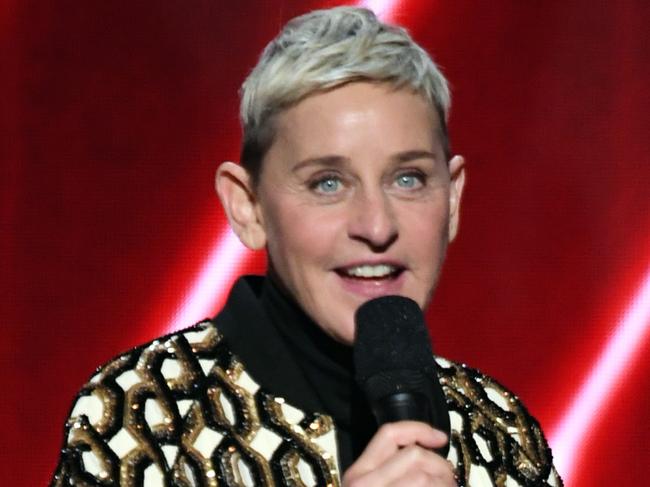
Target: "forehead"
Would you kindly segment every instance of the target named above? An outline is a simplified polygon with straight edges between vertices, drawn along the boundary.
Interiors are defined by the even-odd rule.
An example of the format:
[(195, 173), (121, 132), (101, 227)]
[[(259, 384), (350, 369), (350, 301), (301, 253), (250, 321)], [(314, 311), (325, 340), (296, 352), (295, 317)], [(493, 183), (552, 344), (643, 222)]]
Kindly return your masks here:
[(355, 82), (309, 96), (293, 106), (276, 115), (274, 140), (267, 155), (271, 159), (280, 152), (283, 159), (317, 157), (332, 153), (352, 156), (359, 151), (380, 155), (408, 150), (428, 150), (434, 152), (441, 151), (440, 122), (436, 111), (424, 96), (410, 89), (396, 88), (384, 83)]

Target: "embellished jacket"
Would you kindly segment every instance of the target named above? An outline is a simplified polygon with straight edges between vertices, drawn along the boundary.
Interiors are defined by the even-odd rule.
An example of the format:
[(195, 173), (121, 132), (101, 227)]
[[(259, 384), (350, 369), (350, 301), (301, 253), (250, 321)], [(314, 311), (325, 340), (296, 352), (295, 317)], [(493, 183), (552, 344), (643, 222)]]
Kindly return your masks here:
[[(51, 486), (242, 486), (262, 485), (315, 486), (339, 486), (341, 482), (337, 452), (336, 425), (331, 417), (323, 413), (302, 410), (265, 388), (250, 375), (245, 364), (234, 354), (214, 320), (206, 320), (188, 329), (160, 338), (117, 357), (98, 369), (78, 394), (65, 427), (64, 442)], [(490, 378), (468, 367), (436, 357), (449, 412), (451, 431), (448, 459), (455, 467), (459, 485), (478, 486), (558, 486), (562, 483), (553, 466), (551, 452), (536, 420), (530, 416), (518, 398)]]

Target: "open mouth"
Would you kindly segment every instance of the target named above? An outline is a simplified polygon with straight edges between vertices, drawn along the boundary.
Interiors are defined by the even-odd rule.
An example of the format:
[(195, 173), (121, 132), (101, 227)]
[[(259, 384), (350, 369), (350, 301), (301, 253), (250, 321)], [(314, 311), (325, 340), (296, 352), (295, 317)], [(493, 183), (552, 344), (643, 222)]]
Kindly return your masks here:
[(403, 267), (387, 264), (368, 265), (366, 264), (336, 269), (336, 272), (342, 277), (350, 279), (367, 280), (374, 280), (395, 279), (404, 271)]

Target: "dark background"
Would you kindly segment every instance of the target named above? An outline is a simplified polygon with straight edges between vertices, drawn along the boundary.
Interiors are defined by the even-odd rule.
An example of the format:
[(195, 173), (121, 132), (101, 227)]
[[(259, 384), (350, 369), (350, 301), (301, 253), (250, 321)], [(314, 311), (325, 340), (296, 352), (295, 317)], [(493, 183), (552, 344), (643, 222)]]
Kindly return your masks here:
[[(213, 189), (213, 174), (220, 160), (237, 159), (239, 142), (237, 89), (262, 49), (289, 17), (333, 2), (299, 1), (52, 1), (0, 0), (0, 153), (2, 163), (0, 177), (1, 400), (3, 485), (44, 485), (55, 466), (64, 422), (74, 394), (96, 366), (123, 350), (166, 331), (226, 225)], [(436, 352), (489, 372), (519, 394), (553, 441), (560, 423), (644, 279), (650, 278), (650, 167), (648, 154), (650, 58), (650, 4), (643, 1), (498, 2), (401, 0), (389, 13), (434, 55), (451, 82), (454, 95), (451, 126), (453, 149), (468, 159), (468, 181), (459, 237), (452, 247), (429, 317)], [(645, 477), (650, 460), (648, 322), (629, 348), (616, 359), (629, 362), (613, 386), (598, 392), (605, 399), (563, 472), (572, 485), (633, 485)], [(240, 263), (223, 262), (238, 272), (263, 272), (263, 256), (244, 255)], [(215, 289), (223, 289), (235, 277), (230, 273), (214, 273)], [(223, 296), (215, 292), (211, 305), (192, 320), (217, 311)]]

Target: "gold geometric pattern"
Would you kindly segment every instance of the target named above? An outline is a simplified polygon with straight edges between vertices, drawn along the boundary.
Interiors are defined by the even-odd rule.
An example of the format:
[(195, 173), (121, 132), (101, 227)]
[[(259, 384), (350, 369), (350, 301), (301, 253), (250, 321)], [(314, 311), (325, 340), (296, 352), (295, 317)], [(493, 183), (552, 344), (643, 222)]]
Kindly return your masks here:
[[(267, 392), (250, 377), (244, 365), (232, 353), (211, 321), (204, 321), (189, 329), (159, 339), (121, 355), (100, 368), (79, 393), (67, 422), (60, 460), (51, 486), (210, 486), (286, 485), (291, 486), (339, 486), (335, 424), (329, 416), (300, 410)], [(449, 459), (456, 467), (460, 485), (514, 486), (519, 485), (562, 485), (552, 466), (551, 455), (538, 425), (516, 398), (494, 381), (469, 368), (438, 358), (441, 382), (448, 401), (452, 430)]]
[(452, 430), (450, 442), (450, 459), (455, 466), (459, 485), (516, 486), (559, 486), (563, 483), (553, 467), (551, 451), (536, 420), (529, 414), (519, 399), (493, 379), (471, 368), (438, 358), (439, 376), (447, 401)]

